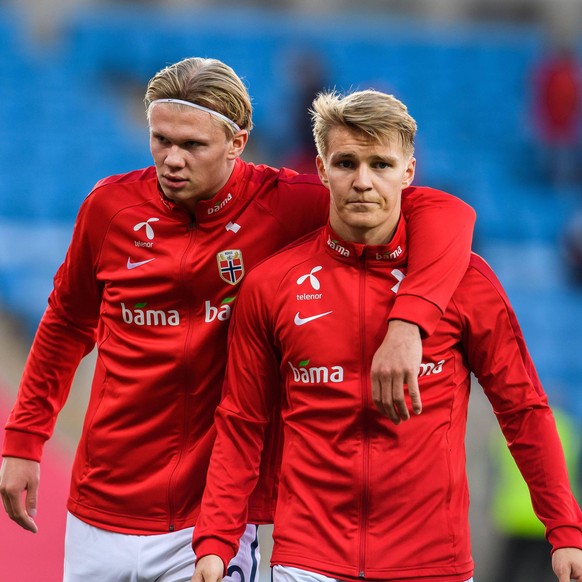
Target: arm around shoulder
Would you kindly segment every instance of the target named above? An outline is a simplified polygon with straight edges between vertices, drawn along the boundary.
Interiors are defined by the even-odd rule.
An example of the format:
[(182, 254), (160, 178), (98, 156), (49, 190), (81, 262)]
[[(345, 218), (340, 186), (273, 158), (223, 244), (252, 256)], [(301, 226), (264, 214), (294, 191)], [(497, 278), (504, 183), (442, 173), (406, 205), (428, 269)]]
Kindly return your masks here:
[(474, 209), (457, 197), (435, 189), (423, 187), (412, 187), (405, 190), (402, 197), (402, 211), (407, 223), (408, 249), (408, 265), (407, 276), (402, 282), (390, 318), (404, 320), (417, 324), (425, 336), (432, 334), (456, 289), (464, 275), (469, 263), (474, 225), (476, 216)]

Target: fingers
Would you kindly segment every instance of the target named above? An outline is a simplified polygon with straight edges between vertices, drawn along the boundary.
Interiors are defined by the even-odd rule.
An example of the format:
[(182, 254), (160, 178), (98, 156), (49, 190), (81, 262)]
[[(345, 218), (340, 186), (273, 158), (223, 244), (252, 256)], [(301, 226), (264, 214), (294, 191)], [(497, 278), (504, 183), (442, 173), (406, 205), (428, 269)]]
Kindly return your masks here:
[(37, 533), (38, 529), (34, 520), (36, 516), (37, 511), (38, 495), (38, 483), (34, 484), (27, 489), (25, 505), (26, 513), (27, 519), (26, 517), (27, 524), (33, 528), (29, 530)]
[(195, 571), (190, 582), (219, 582), (223, 579), (224, 569), (222, 561), (217, 555), (207, 555), (197, 560), (196, 564)]
[(16, 458), (5, 457), (0, 470), (0, 495), (5, 510), (8, 516), (25, 530), (37, 533), (38, 529), (33, 519), (36, 514), (40, 476), (39, 462)]
[(552, 555), (552, 566), (555, 574), (559, 582), (568, 582), (572, 579), (578, 582), (582, 582), (582, 551), (577, 548), (558, 548)]
[(410, 418), (410, 409), (415, 414), (421, 414), (422, 406), (418, 381), (418, 374), (422, 356), (422, 343), (418, 326), (404, 321), (396, 320), (390, 320), (386, 336), (374, 355), (371, 368), (371, 388), (373, 402), (380, 413), (386, 416), (395, 424)]
[[(372, 380), (372, 397), (375, 405), (379, 412), (390, 419), (394, 424), (398, 425), (402, 421), (410, 420), (410, 409), (416, 415), (421, 413), (422, 409), (422, 405), (418, 383), (416, 377), (411, 378), (405, 384), (403, 376), (397, 375), (384, 379), (376, 378)], [(407, 392), (410, 400), (410, 406), (408, 405), (407, 396)]]
[(413, 414), (417, 415), (421, 414), (422, 410), (422, 403), (418, 381), (418, 375), (417, 374), (409, 376), (407, 385), (408, 389), (408, 392), (411, 402)]
[(36, 501), (35, 499), (34, 507), (26, 508), (22, 498), (22, 492), (23, 491), (11, 488), (5, 488), (2, 492), (2, 499), (5, 510), (9, 517), (24, 529), (37, 534), (38, 529), (36, 524), (32, 518), (36, 513)]
[(395, 425), (400, 424), (401, 420), (396, 408), (395, 409), (392, 391), (392, 383), (389, 381), (372, 380), (372, 395), (373, 401), (377, 409), (382, 415), (387, 416)]
[[(391, 392), (391, 404), (390, 409), (394, 413), (388, 416), (395, 424), (399, 424), (401, 420), (407, 421), (410, 417), (405, 395), (405, 388), (403, 376), (396, 375), (392, 380), (390, 388), (387, 386), (389, 394)], [(396, 416), (397, 421), (393, 420)]]

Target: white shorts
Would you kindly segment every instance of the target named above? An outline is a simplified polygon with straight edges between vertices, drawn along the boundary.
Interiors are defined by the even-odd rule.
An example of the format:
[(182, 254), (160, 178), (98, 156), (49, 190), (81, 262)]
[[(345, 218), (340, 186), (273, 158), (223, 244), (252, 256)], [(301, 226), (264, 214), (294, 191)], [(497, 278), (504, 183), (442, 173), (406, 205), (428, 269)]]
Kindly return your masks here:
[[(341, 580), (328, 577), (323, 575), (292, 567), (288, 567), (277, 565), (272, 567), (272, 582), (342, 582)], [(473, 582), (473, 578), (471, 578), (465, 582)]]
[[(90, 581), (111, 582), (190, 582), (194, 569), (195, 557), (192, 546), (193, 527), (173, 532), (156, 535), (134, 535), (112, 532), (89, 525), (69, 513), (67, 519), (65, 541), (64, 582), (86, 582)], [(258, 582), (260, 556), (256, 525), (248, 525), (241, 539), (238, 553), (229, 564), (227, 575), (223, 580), (235, 582)]]

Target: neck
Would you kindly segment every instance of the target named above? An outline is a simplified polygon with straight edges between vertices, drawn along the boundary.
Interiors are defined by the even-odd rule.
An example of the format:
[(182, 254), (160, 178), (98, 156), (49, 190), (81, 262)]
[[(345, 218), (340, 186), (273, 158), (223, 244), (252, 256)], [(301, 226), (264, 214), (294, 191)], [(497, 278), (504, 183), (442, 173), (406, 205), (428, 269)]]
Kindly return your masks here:
[(330, 226), (344, 241), (372, 246), (388, 244), (392, 239), (396, 231), (398, 220), (387, 223), (374, 228), (364, 227), (357, 227), (348, 225), (330, 216)]

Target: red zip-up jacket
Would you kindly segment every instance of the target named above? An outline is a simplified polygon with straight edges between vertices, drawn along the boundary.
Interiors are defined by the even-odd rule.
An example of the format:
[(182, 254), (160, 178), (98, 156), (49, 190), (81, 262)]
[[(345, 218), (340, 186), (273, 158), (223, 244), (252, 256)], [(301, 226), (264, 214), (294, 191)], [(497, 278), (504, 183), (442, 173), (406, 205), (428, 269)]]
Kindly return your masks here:
[(423, 413), (397, 426), (377, 411), (371, 399), (369, 371), (373, 355), (385, 332), (385, 321), (405, 280), (407, 260), (405, 222), (402, 218), (390, 245), (371, 247), (341, 241), (328, 226), (257, 266), (243, 285), (235, 311), (223, 401), (216, 411), (217, 435), (200, 516), (194, 532), (194, 547), (197, 557), (216, 553), (228, 564), (247, 520), (246, 502), (257, 477), (265, 427), (282, 394), (283, 454), (271, 563), (322, 573), (333, 578), (402, 581), (462, 582), (473, 576), (468, 517), (469, 502), (464, 441), (472, 370), (482, 385), (531, 492), (534, 507), (554, 547), (582, 547), (582, 514), (571, 492), (562, 451), (552, 415), (509, 301), (490, 267), (475, 254), (434, 333), (424, 341), (419, 380)]
[[(26, 364), (17, 400), (6, 426), (3, 455), (38, 460), (66, 398), (78, 363), (97, 343), (98, 357), (84, 426), (74, 463), (68, 509), (81, 520), (104, 529), (135, 534), (161, 533), (194, 525), (198, 513), (214, 436), (213, 415), (220, 398), (226, 359), (227, 329), (240, 282), (257, 262), (326, 222), (330, 195), (315, 176), (300, 176), (292, 171), (252, 165), (238, 160), (228, 184), (211, 200), (198, 202), (194, 217), (173, 204), (161, 194), (153, 167), (99, 181), (80, 209), (68, 253), (55, 278), (53, 291)], [(420, 248), (432, 249), (415, 253), (417, 277), (400, 303), (400, 317), (416, 322), (430, 334), (467, 265), (474, 215), (473, 210), (456, 198), (425, 188), (410, 188), (404, 204), (416, 229), (414, 237)], [(264, 485), (258, 488), (249, 519), (258, 523), (271, 521), (273, 475), (266, 471)], [(434, 286), (433, 278), (450, 280), (448, 292)]]

